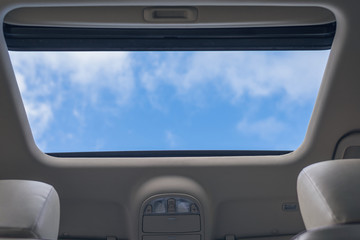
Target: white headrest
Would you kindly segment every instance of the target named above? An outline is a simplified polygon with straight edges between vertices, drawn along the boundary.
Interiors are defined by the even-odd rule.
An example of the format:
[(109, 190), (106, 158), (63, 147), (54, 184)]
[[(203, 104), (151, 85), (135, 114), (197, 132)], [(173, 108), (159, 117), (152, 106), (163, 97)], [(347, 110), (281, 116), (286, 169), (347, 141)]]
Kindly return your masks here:
[(13, 180), (0, 180), (0, 238), (27, 238), (48, 239), (55, 240), (58, 236), (60, 212), (59, 198), (54, 188), (47, 184), (33, 181)]
[(317, 163), (303, 169), (298, 178), (297, 188), (300, 207), (301, 212), (305, 225), (308, 230), (314, 228), (339, 224), (352, 223), (360, 223), (360, 159), (347, 159), (345, 160), (336, 160)]
[(339, 225), (328, 227), (319, 228), (312, 230), (307, 231), (298, 235), (291, 239), (294, 240), (360, 240), (360, 228), (358, 224), (350, 224), (348, 225)]

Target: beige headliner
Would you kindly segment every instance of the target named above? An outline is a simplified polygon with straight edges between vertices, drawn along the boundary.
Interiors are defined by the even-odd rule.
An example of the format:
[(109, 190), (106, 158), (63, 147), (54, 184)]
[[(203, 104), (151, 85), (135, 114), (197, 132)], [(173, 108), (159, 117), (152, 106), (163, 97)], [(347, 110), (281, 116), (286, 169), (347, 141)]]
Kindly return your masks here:
[(52, 184), (58, 190), (62, 204), (60, 234), (97, 237), (110, 236), (137, 239), (139, 219), (138, 214), (142, 201), (154, 194), (172, 192), (191, 194), (202, 202), (205, 214), (205, 239), (223, 238), (225, 234), (235, 234), (239, 237), (261, 236), (294, 234), (304, 229), (299, 212), (281, 212), (281, 204), (285, 202), (296, 202), (296, 177), (303, 167), (315, 162), (331, 159), (337, 142), (344, 135), (360, 128), (359, 94), (360, 58), (360, 16), (358, 12), (360, 8), (360, 2), (356, 0), (246, 0), (188, 0), (184, 1), (166, 0), (158, 1), (132, 0), (123, 1), (68, 0), (0, 0), (0, 12), (1, 20), (11, 10), (24, 7), (139, 6), (256, 6), (320, 7), (328, 9), (333, 12), (337, 21), (337, 31), (323, 81), (305, 139), (300, 148), (290, 154), (279, 156), (251, 157), (154, 158), (90, 159), (69, 158), (61, 159), (45, 155), (35, 146), (15, 79), (2, 32), (0, 36), (0, 155), (1, 159), (0, 178), (15, 178), (41, 180)]

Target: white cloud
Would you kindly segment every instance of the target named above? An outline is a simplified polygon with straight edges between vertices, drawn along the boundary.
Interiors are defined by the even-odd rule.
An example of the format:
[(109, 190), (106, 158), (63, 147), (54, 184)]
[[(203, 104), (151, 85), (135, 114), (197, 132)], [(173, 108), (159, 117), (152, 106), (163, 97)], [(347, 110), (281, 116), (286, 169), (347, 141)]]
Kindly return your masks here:
[[(124, 104), (128, 102), (131, 96), (134, 86), (134, 79), (131, 67), (131, 61), (128, 53), (122, 52), (113, 53), (109, 54), (105, 52), (29, 52), (10, 52), (10, 55), (20, 91), (22, 95), (24, 104), (35, 139), (39, 142), (43, 135), (46, 129), (48, 129), (54, 117), (54, 111), (61, 107), (62, 102), (70, 95), (78, 94), (79, 101), (82, 105), (86, 105), (90, 102), (98, 108), (106, 108), (106, 106), (98, 106), (98, 101), (102, 92), (107, 92), (112, 94), (117, 104)], [(74, 111), (74, 115), (80, 119), (81, 113)]]
[(236, 101), (246, 93), (252, 97), (265, 97), (279, 92), (284, 91), (287, 99), (293, 101), (300, 103), (307, 100), (315, 95), (321, 81), (323, 72), (328, 56), (328, 51), (320, 52), (269, 52), (259, 51), (257, 52), (198, 52), (187, 58), (184, 57), (184, 53), (173, 53), (165, 56), (162, 63), (155, 62), (151, 68), (143, 72), (142, 77), (142, 81), (145, 85), (146, 89), (153, 92), (162, 84), (168, 84), (174, 86), (182, 98), (185, 95), (202, 94), (202, 90), (209, 84), (216, 85), (221, 94)]
[(173, 148), (177, 146), (177, 140), (176, 140), (177, 138), (173, 132), (171, 131), (165, 131), (165, 136), (167, 144), (172, 148)]
[(84, 52), (80, 53), (76, 52), (67, 53), (66, 58), (62, 60), (67, 64), (66, 69), (70, 70), (69, 80), (78, 87), (83, 89), (86, 92), (87, 96), (91, 96), (92, 101), (95, 102), (98, 100), (100, 90), (104, 89), (116, 95), (116, 100), (118, 104), (126, 104), (132, 93), (134, 86), (134, 81), (133, 72), (131, 68), (131, 60), (128, 53), (124, 52), (115, 52), (110, 54), (105, 52)]
[(278, 138), (276, 137), (280, 134), (283, 133), (286, 128), (286, 124), (277, 119), (273, 117), (263, 119), (259, 120), (251, 121), (244, 119), (237, 124), (237, 130), (243, 134), (246, 135), (255, 136), (265, 141), (273, 141)]
[[(44, 100), (40, 101), (37, 99), (38, 95), (43, 96), (47, 95), (46, 91), (43, 89), (39, 91), (39, 88), (43, 88), (45, 86), (40, 86), (37, 88), (29, 90), (29, 85), (35, 84), (33, 83), (37, 81), (32, 69), (29, 69), (28, 72), (24, 71), (24, 72), (15, 71), (18, 86), (22, 96), (25, 110), (26, 110), (28, 119), (29, 119), (33, 134), (36, 137), (41, 136), (45, 131), (48, 127), (50, 123), (53, 119), (53, 111), (51, 102), (47, 100), (45, 102)], [(19, 65), (23, 65), (25, 61), (19, 60), (14, 60), (13, 64), (16, 70), (19, 68)], [(30, 77), (32, 82), (29, 82), (29, 75)], [(42, 142), (43, 147), (46, 143)]]
[(51, 104), (46, 102), (38, 102), (24, 101), (24, 105), (27, 113), (27, 115), (32, 124), (33, 133), (36, 137), (42, 135), (49, 125), (49, 124), (53, 119), (53, 112), (51, 108)]
[(27, 88), (26, 83), (24, 77), (21, 73), (17, 72), (16, 71), (16, 76), (17, 82), (19, 89), (22, 94), (26, 92)]
[(37, 86), (32, 90), (32, 94), (37, 95), (53, 94), (53, 88), (64, 82), (74, 84), (74, 87), (87, 93), (84, 95), (90, 97), (94, 100), (96, 100), (101, 89), (105, 89), (115, 94), (119, 104), (123, 103), (130, 97), (134, 84), (134, 79), (131, 67), (131, 60), (128, 53), (124, 52), (115, 52), (110, 54), (106, 52), (37, 52), (33, 53), (11, 52), (11, 57), (17, 76), (26, 78), (26, 82)]

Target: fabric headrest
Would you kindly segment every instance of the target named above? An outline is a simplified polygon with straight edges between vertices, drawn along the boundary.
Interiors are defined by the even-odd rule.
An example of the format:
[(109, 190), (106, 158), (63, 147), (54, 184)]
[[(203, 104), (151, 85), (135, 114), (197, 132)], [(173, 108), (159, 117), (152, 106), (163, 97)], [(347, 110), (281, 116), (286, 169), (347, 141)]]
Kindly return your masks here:
[(297, 189), (301, 213), (307, 230), (315, 228), (339, 224), (352, 223), (360, 223), (360, 159), (347, 159), (345, 160), (335, 160), (317, 163), (303, 169), (298, 178)]
[(56, 240), (58, 236), (60, 213), (59, 196), (53, 187), (44, 183), (32, 181), (14, 180), (0, 180), (0, 238), (30, 238)]

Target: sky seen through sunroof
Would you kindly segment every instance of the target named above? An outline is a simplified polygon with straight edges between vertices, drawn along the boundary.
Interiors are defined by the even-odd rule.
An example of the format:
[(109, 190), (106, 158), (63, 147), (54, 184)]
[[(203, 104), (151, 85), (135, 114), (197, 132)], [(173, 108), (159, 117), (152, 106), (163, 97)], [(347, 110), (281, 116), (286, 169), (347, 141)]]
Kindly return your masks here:
[(329, 51), (228, 51), (224, 52), (9, 52), (35, 141), (41, 150), (47, 152), (115, 151), (134, 150), (294, 150), (300, 145), (304, 138), (328, 57)]

